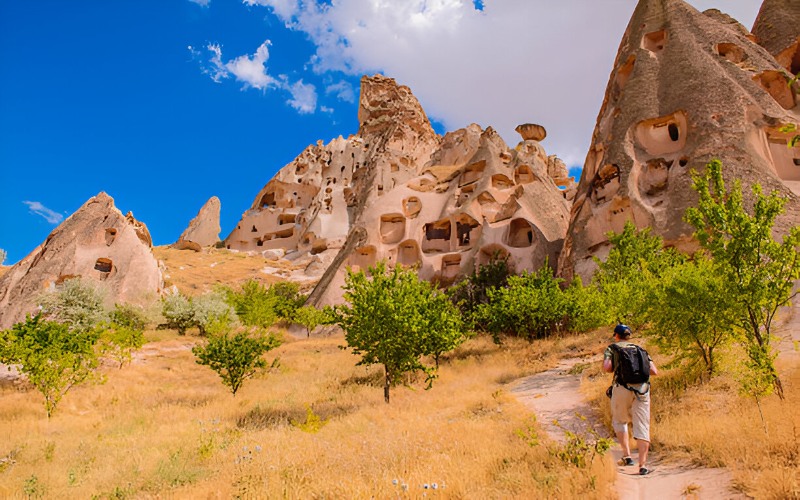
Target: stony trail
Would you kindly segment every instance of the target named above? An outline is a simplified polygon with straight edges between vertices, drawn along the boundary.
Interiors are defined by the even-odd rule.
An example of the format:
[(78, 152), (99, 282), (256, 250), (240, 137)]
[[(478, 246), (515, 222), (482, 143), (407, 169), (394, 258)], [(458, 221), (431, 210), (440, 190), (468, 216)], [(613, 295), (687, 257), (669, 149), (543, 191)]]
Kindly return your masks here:
[[(591, 425), (600, 436), (609, 438), (609, 432), (601, 425), (595, 413), (585, 401), (579, 390), (581, 375), (570, 372), (577, 363), (600, 362), (600, 359), (580, 358), (563, 359), (555, 368), (518, 380), (511, 385), (511, 391), (518, 399), (535, 413), (539, 422), (553, 440), (564, 442), (564, 432), (552, 423), (556, 419), (564, 429), (581, 432)], [(742, 499), (747, 497), (731, 489), (731, 474), (724, 469), (699, 468), (677, 463), (663, 462), (657, 454), (651, 453), (648, 462), (655, 471), (647, 476), (638, 476), (638, 466), (628, 467), (617, 467), (618, 475), (615, 485), (619, 498), (623, 500), (650, 500), (690, 498), (695, 499)], [(621, 448), (616, 443), (611, 450), (615, 461), (621, 457)], [(637, 460), (635, 450), (632, 457)]]

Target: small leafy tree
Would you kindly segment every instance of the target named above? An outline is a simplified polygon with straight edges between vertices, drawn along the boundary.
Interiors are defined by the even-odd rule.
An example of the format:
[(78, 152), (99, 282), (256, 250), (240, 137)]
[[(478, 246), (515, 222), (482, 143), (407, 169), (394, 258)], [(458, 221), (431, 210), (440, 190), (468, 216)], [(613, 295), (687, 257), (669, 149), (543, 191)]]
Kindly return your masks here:
[(271, 294), (267, 288), (262, 284), (255, 280), (247, 280), (238, 291), (230, 289), (226, 291), (228, 303), (235, 309), (236, 314), (241, 322), (245, 325), (265, 328), (271, 326), (276, 320), (278, 316), (276, 311), (276, 307), (278, 300), (275, 294)]
[(95, 328), (86, 330), (71, 330), (67, 324), (45, 320), (40, 313), (32, 317), (28, 316), (24, 322), (17, 323), (10, 329), (0, 333), (0, 360), (4, 363), (18, 365), (21, 372), (25, 374), (30, 382), (45, 398), (45, 407), (48, 418), (52, 415), (61, 399), (72, 387), (85, 381), (91, 377), (98, 365), (98, 359), (95, 349), (95, 345), (99, 337), (99, 330)]
[(229, 329), (220, 333), (210, 336), (204, 345), (195, 346), (192, 350), (196, 357), (198, 364), (208, 366), (220, 376), (224, 385), (229, 387), (234, 397), (246, 379), (250, 378), (267, 365), (262, 356), (282, 343), (274, 334), (265, 334), (261, 329), (240, 329), (235, 332)]
[(646, 320), (646, 309), (654, 290), (658, 285), (661, 276), (665, 270), (681, 262), (684, 258), (672, 249), (664, 248), (661, 237), (650, 235), (650, 227), (639, 231), (631, 221), (625, 223), (622, 233), (617, 234), (612, 232), (608, 234), (609, 241), (613, 245), (606, 260), (602, 262), (596, 259), (599, 268), (592, 281), (606, 297), (609, 310), (614, 320), (636, 326), (642, 325)]
[(80, 278), (73, 278), (64, 281), (53, 290), (42, 294), (39, 298), (39, 302), (42, 307), (43, 316), (47, 319), (65, 323), (73, 330), (88, 330), (109, 317), (105, 307), (105, 293), (100, 288), (90, 281)]
[(447, 292), (452, 301), (459, 309), (466, 324), (473, 329), (485, 330), (487, 326), (484, 318), (480, 315), (479, 310), (482, 305), (488, 303), (490, 290), (506, 286), (508, 278), (511, 274), (508, 264), (508, 257), (501, 257), (496, 252), (486, 265), (481, 265), (470, 275), (466, 276), (452, 287)]
[(7, 257), (7, 253), (4, 249), (0, 248), (0, 265), (2, 265), (5, 261)]
[(359, 365), (381, 364), (384, 368), (384, 399), (387, 404), (390, 400), (390, 387), (396, 384), (404, 373), (420, 370), (428, 374), (429, 388), (434, 376), (434, 368), (424, 365), (420, 357), (429, 354), (439, 355), (446, 346), (447, 341), (433, 341), (435, 337), (454, 338), (458, 336), (455, 330), (460, 327), (458, 312), (445, 295), (435, 290), (429, 282), (419, 280), (415, 271), (398, 266), (388, 271), (384, 262), (380, 262), (369, 270), (371, 278), (363, 272), (347, 272), (344, 297), (347, 304), (335, 307), (335, 320), (344, 330), (347, 344), (354, 354), (362, 356)]
[(484, 306), (484, 312), (489, 330), (496, 336), (502, 333), (517, 335), (528, 339), (545, 337), (561, 330), (567, 319), (568, 305), (565, 295), (559, 285), (561, 279), (555, 278), (551, 267), (546, 264), (538, 271), (508, 278), (508, 287), (488, 290), (489, 303)]
[(686, 262), (667, 271), (649, 306), (650, 331), (659, 346), (667, 353), (676, 355), (676, 363), (686, 363), (690, 369), (699, 364), (707, 377), (711, 377), (718, 369), (717, 352), (733, 341), (731, 320), (734, 312), (734, 304), (725, 284), (723, 277), (714, 261), (702, 255), (697, 255), (694, 261)]
[(751, 211), (746, 210), (740, 183), (738, 179), (731, 190), (727, 191), (722, 175), (722, 162), (714, 160), (707, 165), (705, 174), (693, 173), (693, 188), (699, 195), (698, 207), (687, 209), (684, 219), (696, 229), (695, 233), (701, 245), (714, 259), (727, 289), (737, 304), (734, 315), (734, 321), (748, 353), (750, 369), (764, 373), (782, 399), (783, 395), (781, 383), (774, 366), (773, 360), (771, 327), (775, 316), (781, 306), (787, 305), (794, 296), (794, 283), (800, 276), (800, 226), (793, 226), (779, 243), (773, 238), (772, 231), (776, 219), (783, 211), (786, 200), (776, 192), (764, 196), (760, 184), (755, 184), (751, 187), (754, 200)]
[(331, 320), (327, 312), (323, 310), (318, 309), (313, 306), (303, 306), (296, 309), (294, 313), (294, 322), (305, 327), (307, 331), (307, 337), (310, 337), (310, 333), (319, 325), (325, 324)]
[(103, 344), (103, 352), (111, 357), (121, 368), (132, 360), (132, 353), (144, 346), (144, 337), (143, 332), (146, 325), (146, 319), (143, 312), (138, 308), (129, 304), (116, 304), (114, 310), (111, 314), (111, 320), (102, 330), (101, 340)]
[(292, 320), (297, 309), (302, 306), (306, 299), (299, 291), (299, 286), (295, 283), (287, 281), (283, 281), (272, 284), (268, 290), (268, 295), (275, 297), (274, 308), (276, 313), (279, 318), (287, 320)]
[(176, 329), (180, 335), (185, 335), (188, 328), (195, 327), (197, 323), (194, 310), (191, 299), (179, 293), (170, 293), (162, 298), (162, 314), (166, 320), (165, 326), (168, 328)]
[(568, 323), (570, 331), (583, 332), (614, 322), (615, 318), (609, 311), (606, 297), (593, 283), (585, 287), (580, 276), (576, 276), (564, 292), (567, 308)]

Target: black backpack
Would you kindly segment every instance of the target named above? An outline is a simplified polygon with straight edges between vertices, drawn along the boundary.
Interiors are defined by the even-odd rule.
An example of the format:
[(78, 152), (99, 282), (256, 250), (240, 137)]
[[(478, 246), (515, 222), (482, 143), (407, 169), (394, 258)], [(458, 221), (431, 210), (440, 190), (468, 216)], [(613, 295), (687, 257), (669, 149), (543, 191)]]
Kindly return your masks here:
[(649, 382), (650, 374), (650, 363), (648, 353), (642, 348), (634, 344), (623, 346), (616, 344), (611, 344), (611, 348), (614, 355), (614, 378), (616, 382), (627, 389), (640, 394), (644, 394), (649, 391), (649, 383), (646, 389), (642, 392), (628, 386), (631, 384), (643, 384)]

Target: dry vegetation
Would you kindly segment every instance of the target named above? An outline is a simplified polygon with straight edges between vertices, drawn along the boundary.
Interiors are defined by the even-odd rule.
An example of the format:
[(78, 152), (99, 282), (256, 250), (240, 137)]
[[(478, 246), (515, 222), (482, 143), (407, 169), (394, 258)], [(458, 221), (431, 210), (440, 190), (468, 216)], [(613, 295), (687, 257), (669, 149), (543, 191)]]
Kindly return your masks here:
[[(473, 339), (445, 359), (433, 389), (425, 391), (421, 379), (393, 390), (391, 406), (384, 404), (380, 369), (354, 366), (358, 358), (340, 348), (342, 336), (290, 341), (268, 355), (277, 360), (268, 373), (247, 383), (234, 399), (212, 371), (195, 363), (189, 347), (198, 339), (161, 331), (148, 333), (149, 340), (133, 365), (122, 370), (106, 368), (106, 384), (77, 388), (65, 398), (55, 417), (47, 421), (39, 393), (6, 382), (0, 393), (0, 497), (46, 496), (55, 498), (100, 496), (113, 498), (163, 496), (185, 498), (277, 497), (298, 498), (417, 498), (425, 495), (446, 498), (608, 498), (614, 470), (609, 458), (595, 459), (586, 470), (567, 465), (550, 453), (550, 445), (544, 437), (537, 446), (529, 444), (539, 431), (530, 413), (505, 390), (504, 383), (553, 365), (560, 353), (597, 352), (598, 340), (589, 336), (531, 343), (511, 340), (500, 349), (485, 338)], [(326, 421), (322, 426), (307, 419), (307, 408)]]
[[(183, 293), (189, 295), (200, 295), (209, 291), (217, 284), (236, 286), (250, 279), (256, 279), (262, 283), (269, 284), (285, 280), (289, 273), (303, 267), (294, 265), (282, 259), (278, 261), (270, 261), (259, 255), (253, 255), (243, 252), (234, 252), (224, 249), (209, 248), (199, 252), (188, 250), (177, 250), (164, 245), (153, 249), (154, 256), (166, 266), (165, 286), (175, 285)], [(270, 274), (262, 272), (266, 268), (276, 269)]]

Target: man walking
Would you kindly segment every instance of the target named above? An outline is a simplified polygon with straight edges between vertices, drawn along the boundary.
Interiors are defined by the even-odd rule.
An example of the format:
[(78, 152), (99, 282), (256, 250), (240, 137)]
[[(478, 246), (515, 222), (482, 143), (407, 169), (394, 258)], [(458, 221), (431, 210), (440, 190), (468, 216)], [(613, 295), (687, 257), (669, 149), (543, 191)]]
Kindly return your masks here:
[(630, 454), (630, 446), (628, 436), (628, 423), (632, 424), (633, 436), (637, 442), (640, 475), (646, 475), (653, 471), (647, 467), (647, 457), (650, 445), (650, 391), (649, 376), (658, 374), (657, 368), (645, 350), (629, 341), (632, 332), (628, 326), (619, 323), (614, 330), (614, 343), (608, 346), (604, 352), (603, 371), (615, 374), (611, 391), (611, 407), (612, 425), (623, 452), (619, 465), (630, 466), (634, 464)]

